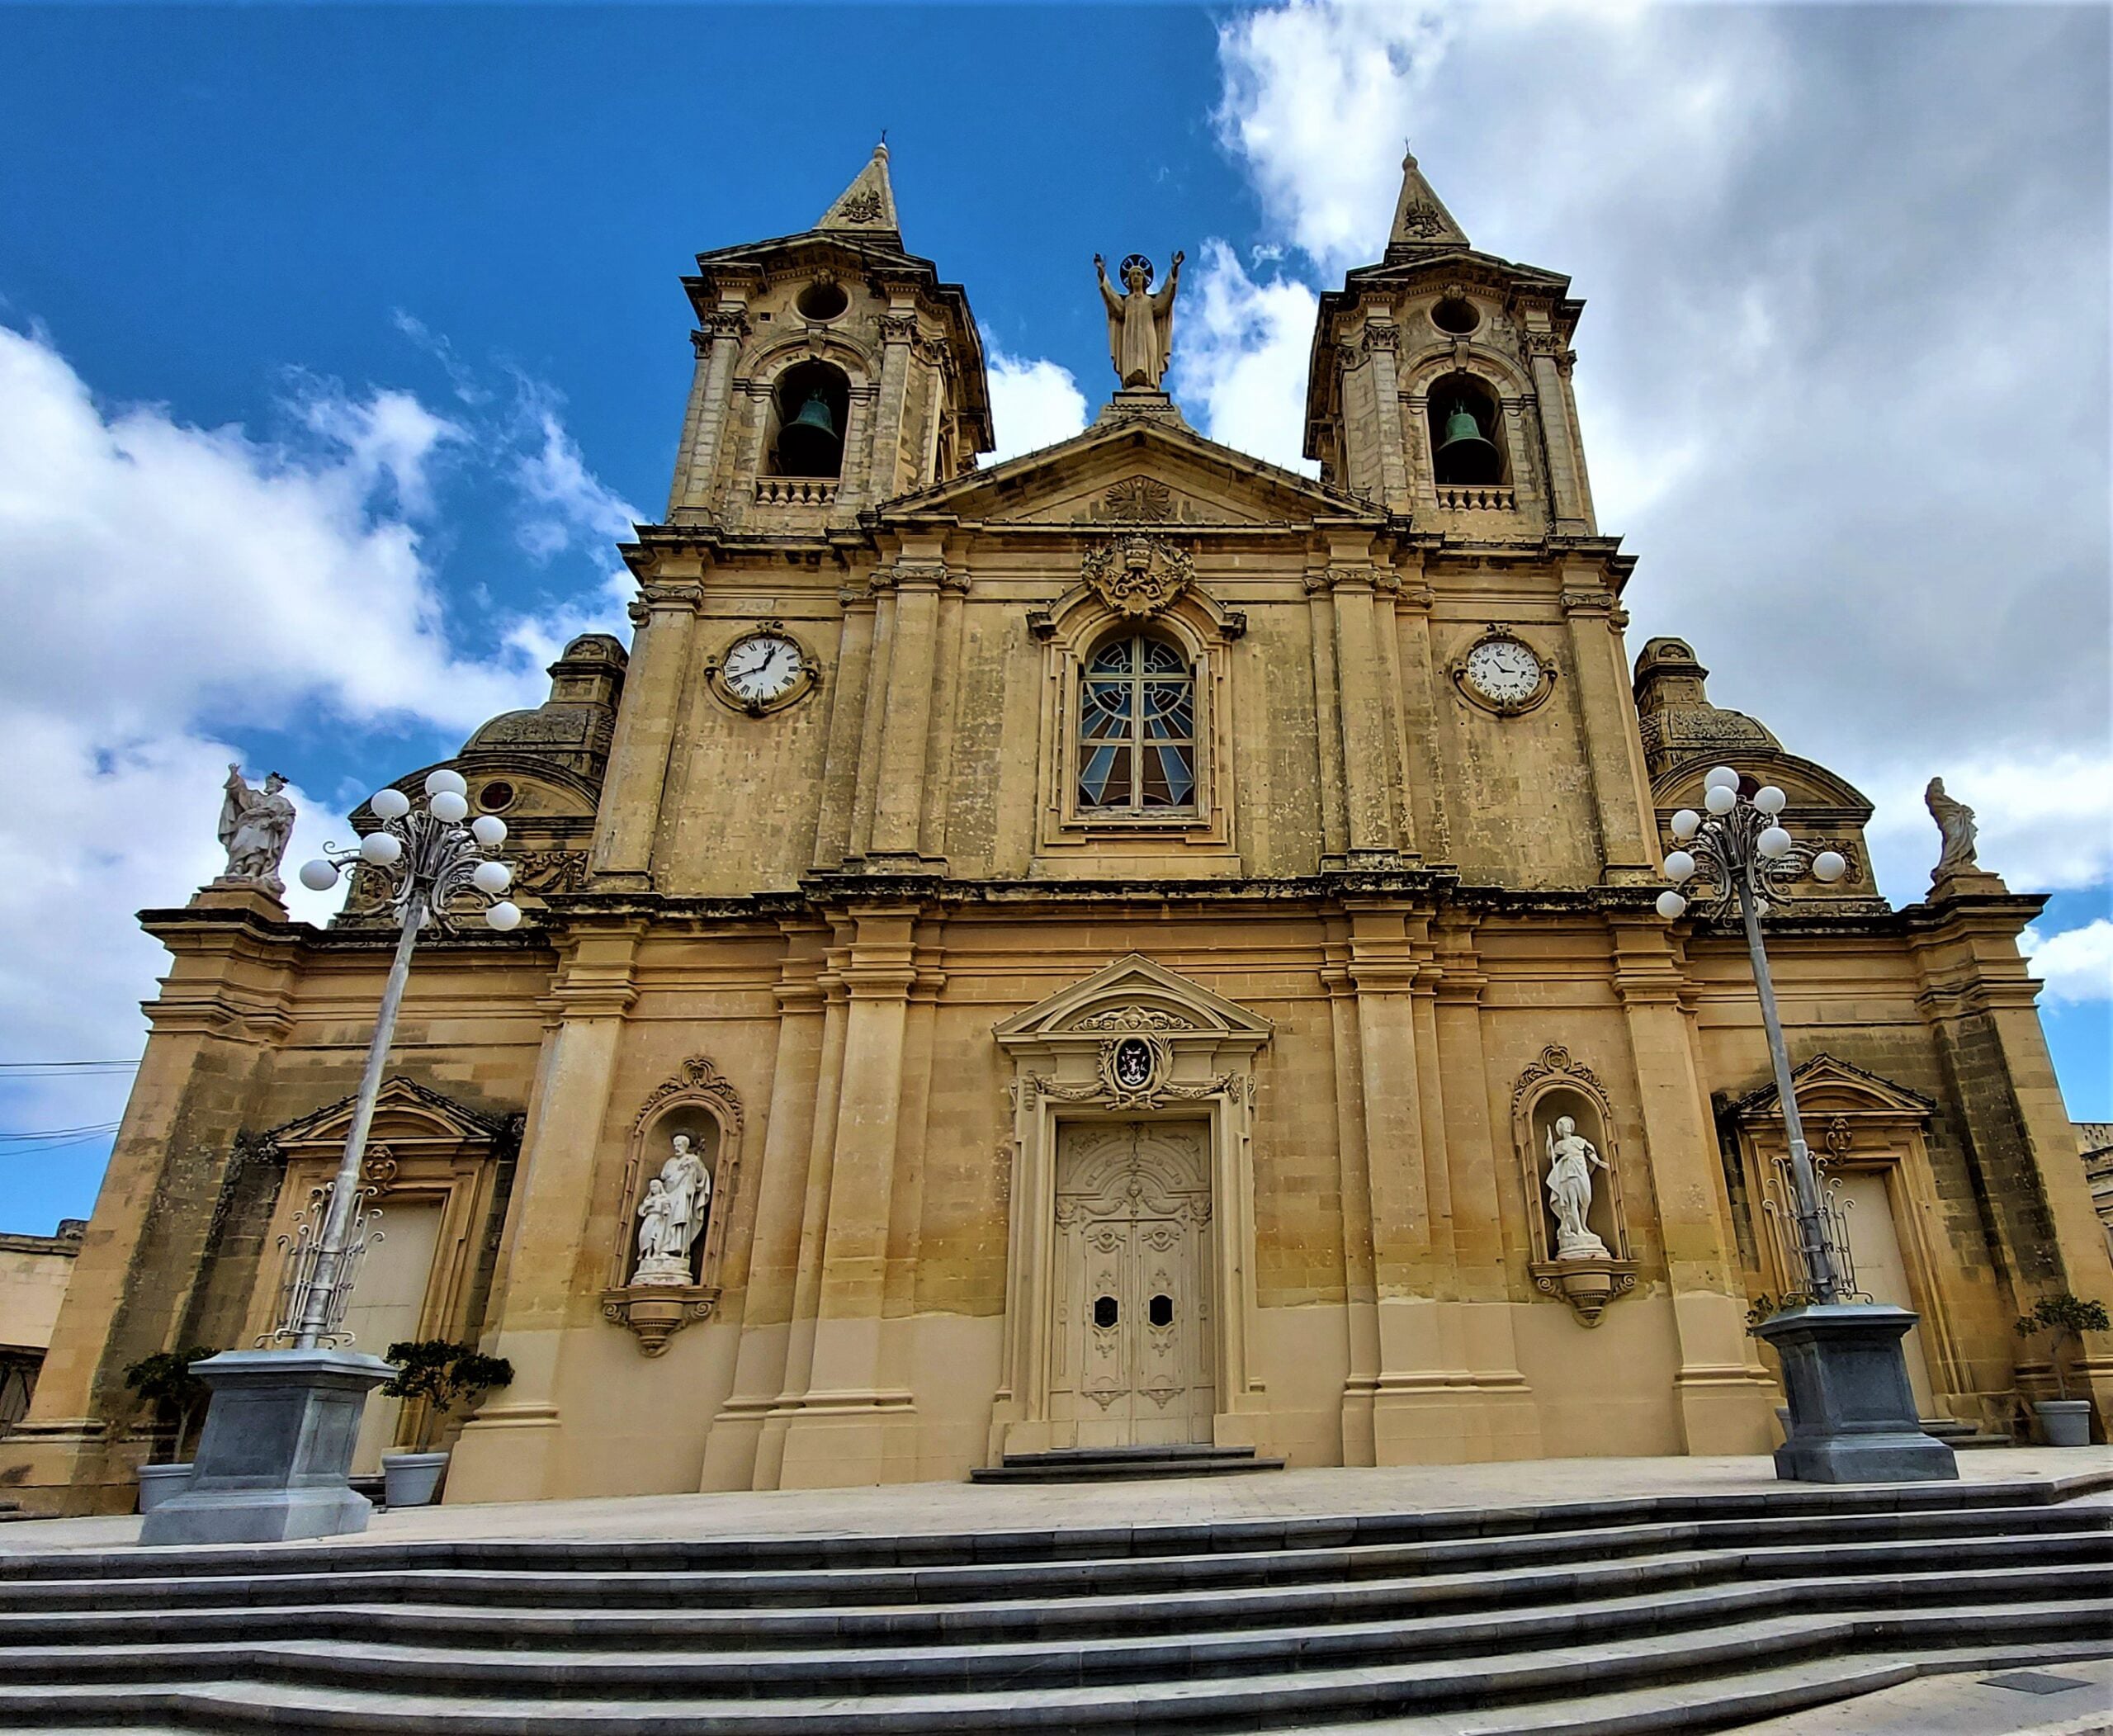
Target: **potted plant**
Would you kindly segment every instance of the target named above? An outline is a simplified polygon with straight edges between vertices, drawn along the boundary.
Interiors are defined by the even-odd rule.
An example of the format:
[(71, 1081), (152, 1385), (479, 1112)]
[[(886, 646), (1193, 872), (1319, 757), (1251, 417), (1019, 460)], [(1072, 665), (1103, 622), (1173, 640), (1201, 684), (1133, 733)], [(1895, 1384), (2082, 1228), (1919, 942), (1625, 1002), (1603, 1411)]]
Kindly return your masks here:
[(2040, 1298), (2031, 1312), (2018, 1319), (2015, 1328), (2021, 1337), (2030, 1338), (2043, 1332), (2051, 1332), (2050, 1358), (2058, 1381), (2058, 1398), (2034, 1403), (2046, 1443), (2054, 1446), (2081, 1446), (2089, 1444), (2090, 1406), (2088, 1400), (2068, 1398), (2062, 1352), (2063, 1339), (2073, 1339), (2081, 1348), (2081, 1335), (2086, 1331), (2106, 1331), (2112, 1323), (2104, 1304), (2064, 1293)]
[(155, 1353), (130, 1365), (124, 1371), (124, 1384), (156, 1411), (155, 1445), (168, 1442), (168, 1460), (139, 1466), (139, 1510), (144, 1513), (186, 1488), (193, 1469), (185, 1455), (196, 1425), (201, 1419), (211, 1394), (207, 1384), (191, 1372), (191, 1365), (219, 1354), (212, 1346), (195, 1346)]
[[(508, 1360), (483, 1355), (473, 1346), (437, 1339), (391, 1343), (385, 1357), (399, 1369), (395, 1376), (379, 1389), (386, 1396), (425, 1402), (428, 1408), (422, 1432), (428, 1439), (438, 1432), (454, 1410), (472, 1407), (487, 1391), (509, 1384), (514, 1373)], [(445, 1450), (383, 1454), (385, 1504), (390, 1507), (427, 1505), (433, 1500), (450, 1455)]]

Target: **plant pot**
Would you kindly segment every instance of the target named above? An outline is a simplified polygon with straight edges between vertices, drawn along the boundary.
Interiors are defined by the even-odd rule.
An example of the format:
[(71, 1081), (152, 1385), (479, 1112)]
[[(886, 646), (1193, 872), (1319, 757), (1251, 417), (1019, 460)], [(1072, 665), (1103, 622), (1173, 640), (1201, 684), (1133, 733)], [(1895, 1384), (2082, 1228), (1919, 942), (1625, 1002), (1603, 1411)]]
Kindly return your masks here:
[(188, 1488), (195, 1466), (191, 1462), (141, 1464), (139, 1468), (138, 1511), (144, 1514)]
[(428, 1505), (433, 1502), (449, 1459), (447, 1451), (383, 1454), (381, 1461), (384, 1475), (385, 1506), (390, 1509)]
[(2057, 1400), (2038, 1401), (2035, 1405), (2044, 1443), (2049, 1446), (2068, 1447), (2088, 1445), (2090, 1433), (2090, 1405), (2088, 1400)]

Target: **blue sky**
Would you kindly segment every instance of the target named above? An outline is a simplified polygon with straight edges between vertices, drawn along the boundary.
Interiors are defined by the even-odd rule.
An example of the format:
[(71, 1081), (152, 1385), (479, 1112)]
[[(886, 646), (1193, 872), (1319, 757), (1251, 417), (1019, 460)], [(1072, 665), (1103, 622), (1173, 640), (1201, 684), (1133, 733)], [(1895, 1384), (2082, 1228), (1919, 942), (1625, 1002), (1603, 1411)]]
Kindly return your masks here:
[[(1933, 770), (1983, 813), (1985, 859), (2019, 887), (2059, 889), (2040, 923), (2050, 1037), (2075, 1115), (2111, 1119), (2113, 759), (2106, 742), (2107, 21), (2087, 8), (1427, 7), (1288, 2), (1240, 8), (0, 8), (0, 588), (15, 634), (0, 718), (50, 795), (35, 817), (0, 823), (0, 1062), (133, 1057), (161, 950), (127, 927), (131, 910), (179, 901), (212, 868), (215, 785), (228, 758), (288, 771), (305, 799), (300, 854), (379, 778), (451, 750), (480, 717), (539, 692), (541, 665), (569, 631), (622, 621), (611, 544), (631, 515), (658, 516), (691, 360), (679, 276), (697, 249), (806, 228), (886, 133), (907, 244), (964, 286), (996, 355), (999, 438), (1010, 450), (1059, 437), (1105, 394), (1107, 363), (1091, 255), (1189, 253), (1175, 390), (1207, 432), (1290, 463), (1314, 297), (1383, 239), (1404, 135), (1478, 246), (1575, 274), (1586, 311), (1577, 375), (1602, 522), (1641, 556), (1631, 637), (1682, 631), (1714, 669), (1713, 688), (1879, 802), (1873, 848), (1896, 901), (1920, 895), (1936, 839), (1917, 797)], [(90, 1207), (107, 1136), (0, 1145), (0, 1229), (43, 1230)], [(121, 1108), (123, 1079), (0, 1075), (0, 1134), (102, 1126)], [(2004, 534), (1963, 532), (1999, 504)]]

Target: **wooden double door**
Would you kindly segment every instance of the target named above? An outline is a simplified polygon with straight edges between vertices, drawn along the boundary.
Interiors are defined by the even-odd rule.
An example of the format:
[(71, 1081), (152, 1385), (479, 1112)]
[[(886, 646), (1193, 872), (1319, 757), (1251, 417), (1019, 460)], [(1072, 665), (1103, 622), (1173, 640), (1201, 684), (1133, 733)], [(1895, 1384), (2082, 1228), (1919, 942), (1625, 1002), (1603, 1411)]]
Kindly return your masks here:
[(1067, 1124), (1060, 1136), (1056, 1193), (1056, 1270), (1050, 1328), (1051, 1421), (1072, 1426), (1072, 1444), (1095, 1447), (1208, 1442), (1212, 1438), (1215, 1393), (1209, 1248), (1212, 1216), (1208, 1127), (1202, 1123), (1127, 1122)]

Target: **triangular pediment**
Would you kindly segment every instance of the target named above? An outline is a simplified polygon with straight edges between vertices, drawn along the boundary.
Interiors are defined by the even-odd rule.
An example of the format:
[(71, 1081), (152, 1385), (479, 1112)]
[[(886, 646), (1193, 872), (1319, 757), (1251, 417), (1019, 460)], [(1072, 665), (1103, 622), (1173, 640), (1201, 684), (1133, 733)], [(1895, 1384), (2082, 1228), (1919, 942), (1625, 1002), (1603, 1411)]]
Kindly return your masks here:
[(1194, 1034), (1221, 1039), (1246, 1039), (1258, 1045), (1273, 1034), (1272, 1023), (1141, 953), (1132, 953), (1077, 982), (1057, 991), (993, 1028), (1000, 1044), (1033, 1043), (1055, 1038), (1099, 1039), (1126, 1031), (1153, 1031), (1175, 1036)]
[[(377, 1096), (369, 1138), (376, 1146), (387, 1141), (490, 1143), (507, 1131), (504, 1119), (475, 1111), (431, 1088), (399, 1075), (385, 1079)], [(271, 1130), (262, 1138), (281, 1151), (291, 1147), (341, 1143), (349, 1131), (357, 1099), (348, 1095)]]
[[(1872, 1072), (1823, 1052), (1810, 1058), (1793, 1070), (1792, 1081), (1801, 1116), (1809, 1123), (1819, 1115), (1832, 1113), (1877, 1113), (1925, 1118), (1935, 1110), (1931, 1100)], [(1730, 1108), (1744, 1123), (1775, 1119), (1780, 1116), (1778, 1090), (1772, 1082), (1736, 1100)]]
[(1099, 423), (1064, 442), (1023, 454), (985, 471), (891, 503), (882, 509), (883, 521), (938, 513), (964, 523), (1138, 528), (1310, 524), (1316, 518), (1383, 517), (1370, 504), (1157, 419), (1136, 417)]

